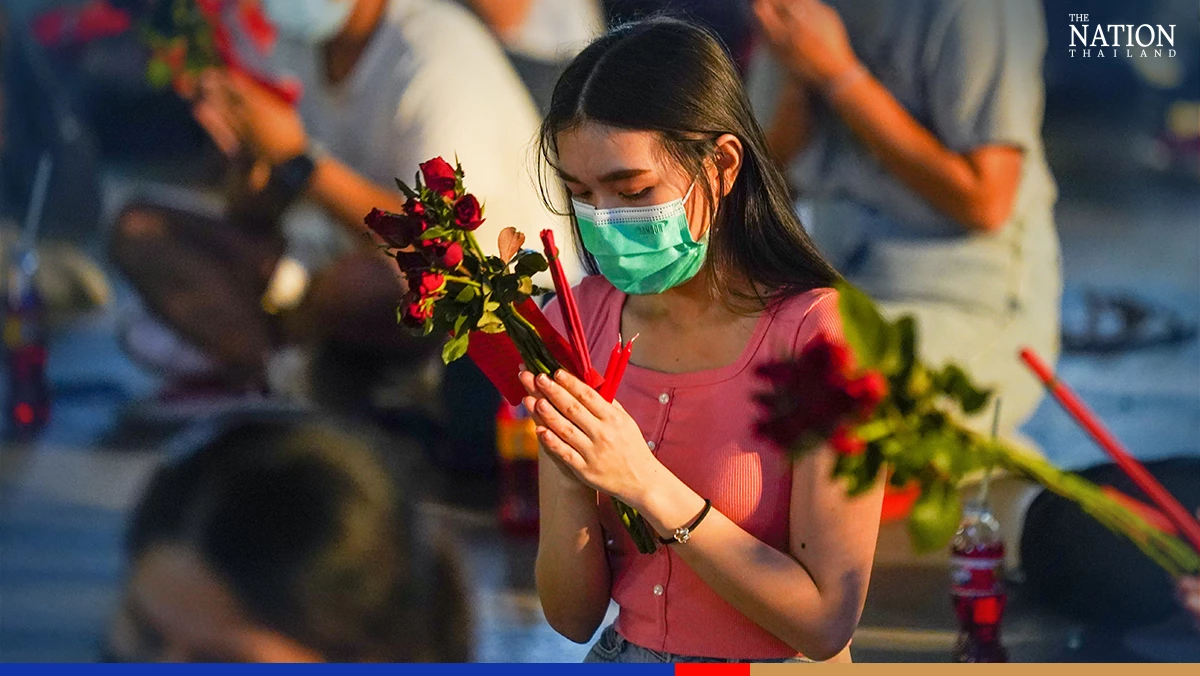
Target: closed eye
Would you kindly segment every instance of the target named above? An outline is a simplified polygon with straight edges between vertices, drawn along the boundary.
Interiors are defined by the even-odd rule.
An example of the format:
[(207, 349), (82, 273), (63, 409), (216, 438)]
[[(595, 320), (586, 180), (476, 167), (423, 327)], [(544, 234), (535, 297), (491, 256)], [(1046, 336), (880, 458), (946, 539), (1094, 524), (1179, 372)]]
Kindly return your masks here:
[(647, 187), (642, 190), (636, 193), (632, 194), (623, 193), (619, 193), (622, 198), (631, 201), (639, 199), (646, 196), (651, 191), (652, 187)]

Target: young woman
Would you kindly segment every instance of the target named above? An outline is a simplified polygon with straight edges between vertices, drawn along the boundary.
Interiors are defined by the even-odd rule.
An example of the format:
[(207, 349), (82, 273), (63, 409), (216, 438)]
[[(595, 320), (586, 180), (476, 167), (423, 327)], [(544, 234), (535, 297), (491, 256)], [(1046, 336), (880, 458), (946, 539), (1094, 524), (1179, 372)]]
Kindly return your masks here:
[(128, 535), (129, 580), (108, 640), (108, 660), (185, 662), (464, 661), (470, 659), (470, 626), (465, 594), (451, 551), (428, 541), (417, 524), (410, 468), (398, 467), (394, 453), (385, 457), (371, 439), (325, 423), (256, 422), (239, 424), (191, 456), (167, 465), (156, 474), (135, 510)]
[[(621, 27), (587, 47), (566, 69), (556, 88), (542, 134), (542, 152), (566, 186), (592, 275), (575, 290), (592, 354), (607, 355), (619, 336), (640, 335), (616, 402), (609, 404), (565, 371), (550, 377), (521, 374), (543, 449), (540, 461), (541, 529), (536, 573), (538, 590), (548, 621), (563, 635), (579, 643), (591, 639), (613, 598), (620, 607), (619, 619), (597, 641), (587, 660), (618, 662), (731, 660), (767, 661), (849, 659), (848, 646), (864, 604), (878, 529), (882, 489), (853, 500), (830, 477), (834, 456), (828, 449), (797, 460), (755, 436), (755, 394), (765, 387), (755, 374), (758, 364), (796, 353), (818, 333), (838, 333), (834, 271), (815, 251), (793, 213), (733, 66), (716, 40), (695, 26), (672, 20), (653, 20)], [(635, 507), (666, 542), (653, 554), (639, 554), (611, 507), (610, 494)]]

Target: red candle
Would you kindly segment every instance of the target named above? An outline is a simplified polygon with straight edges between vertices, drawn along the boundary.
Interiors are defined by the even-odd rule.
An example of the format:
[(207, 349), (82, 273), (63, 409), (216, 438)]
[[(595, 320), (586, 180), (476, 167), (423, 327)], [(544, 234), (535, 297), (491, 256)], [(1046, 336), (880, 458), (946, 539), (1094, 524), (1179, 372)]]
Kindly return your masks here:
[(1045, 385), (1062, 406), (1093, 438), (1113, 459), (1120, 468), (1155, 504), (1162, 512), (1183, 534), (1196, 550), (1200, 552), (1200, 524), (1153, 476), (1142, 464), (1137, 461), (1103, 425), (1095, 414), (1061, 381), (1057, 380), (1047, 364), (1030, 348), (1022, 348), (1020, 357)]
[(619, 367), (619, 363), (622, 357), (622, 342), (619, 338), (609, 358), (604, 376), (604, 381), (600, 387), (599, 392), (606, 401), (611, 402), (615, 396), (616, 387), (619, 383), (615, 378), (616, 371)]

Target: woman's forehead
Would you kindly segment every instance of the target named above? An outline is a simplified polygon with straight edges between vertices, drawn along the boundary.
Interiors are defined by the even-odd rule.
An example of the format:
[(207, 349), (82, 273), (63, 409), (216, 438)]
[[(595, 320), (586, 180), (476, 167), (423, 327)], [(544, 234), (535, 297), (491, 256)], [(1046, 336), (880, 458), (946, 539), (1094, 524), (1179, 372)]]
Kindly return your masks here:
[(633, 169), (653, 170), (660, 166), (664, 156), (661, 150), (658, 134), (652, 131), (624, 129), (596, 123), (586, 123), (558, 133), (556, 140), (557, 150), (556, 167), (561, 173), (583, 180), (594, 180), (614, 172)]

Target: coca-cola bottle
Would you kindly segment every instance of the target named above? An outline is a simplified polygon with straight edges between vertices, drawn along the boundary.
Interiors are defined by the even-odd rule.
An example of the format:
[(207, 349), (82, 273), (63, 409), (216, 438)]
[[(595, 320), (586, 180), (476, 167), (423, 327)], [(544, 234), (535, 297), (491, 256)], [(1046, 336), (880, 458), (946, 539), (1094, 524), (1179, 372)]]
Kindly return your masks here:
[(1008, 662), (1008, 653), (1001, 643), (1000, 631), (1002, 618), (1007, 598), (1004, 586), (1004, 568), (1005, 548), (1001, 538), (999, 524), (984, 501), (974, 501), (966, 507), (963, 520), (951, 544), (951, 597), (959, 623), (960, 631), (953, 654), (954, 662)]
[(501, 483), (499, 513), (500, 526), (505, 532), (515, 535), (532, 535), (538, 533), (539, 517), (538, 494), (538, 442), (536, 434), (536, 425), (523, 405), (512, 406), (502, 401), (496, 416), (497, 448), (499, 459), (499, 471)]
[(37, 264), (36, 252), (31, 248), (18, 249), (8, 268), (3, 334), (7, 367), (7, 391), (5, 405), (8, 436), (20, 440), (30, 439), (43, 429), (49, 418), (50, 397), (46, 371), (47, 354), (44, 309), (41, 296), (34, 281)]

